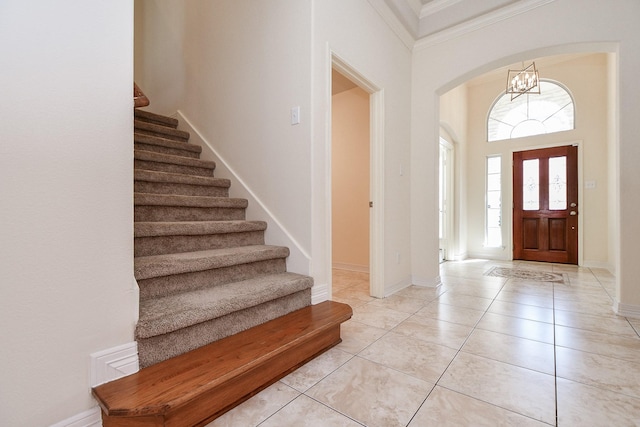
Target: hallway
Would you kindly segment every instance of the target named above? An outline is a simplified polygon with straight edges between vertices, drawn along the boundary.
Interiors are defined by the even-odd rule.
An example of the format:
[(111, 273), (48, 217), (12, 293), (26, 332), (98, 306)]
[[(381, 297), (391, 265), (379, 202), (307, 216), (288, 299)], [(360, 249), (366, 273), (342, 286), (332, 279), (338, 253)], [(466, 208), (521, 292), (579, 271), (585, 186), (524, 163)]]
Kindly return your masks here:
[(614, 278), (605, 270), (555, 264), (469, 260), (440, 264), (442, 284), (439, 288), (409, 287), (386, 299), (369, 298), (368, 274), (334, 270), (333, 299), (352, 305), (355, 315), (342, 328), (343, 342), (210, 424), (208, 426), (466, 426), (540, 426), (551, 425), (628, 426), (640, 424), (640, 320), (616, 317), (611, 310)]

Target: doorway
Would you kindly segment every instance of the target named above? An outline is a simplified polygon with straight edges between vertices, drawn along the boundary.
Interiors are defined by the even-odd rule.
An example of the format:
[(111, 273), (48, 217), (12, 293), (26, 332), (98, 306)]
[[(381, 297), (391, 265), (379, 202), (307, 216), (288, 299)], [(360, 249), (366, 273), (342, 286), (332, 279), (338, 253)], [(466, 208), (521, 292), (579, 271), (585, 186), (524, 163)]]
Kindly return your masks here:
[(332, 200), (332, 268), (356, 272), (369, 273), (369, 263), (370, 243), (369, 239), (370, 217), (370, 123), (369, 94), (345, 76), (334, 69), (332, 73), (332, 146), (331, 150)]
[(578, 264), (578, 155), (576, 146), (557, 147), (516, 152), (513, 155), (513, 191), (514, 209), (513, 213), (514, 259), (572, 264)]
[[(374, 297), (381, 298), (385, 297), (384, 274), (384, 145), (384, 92), (375, 84), (358, 72), (345, 61), (334, 53), (331, 53), (331, 75), (340, 78), (344, 77), (348, 81), (366, 93), (369, 107), (368, 114), (369, 137), (368, 144), (368, 156), (362, 156), (356, 161), (360, 164), (365, 163), (368, 167), (368, 192), (364, 201), (368, 214), (366, 218), (362, 220), (368, 228), (368, 249), (369, 295)], [(334, 246), (333, 235), (333, 195), (330, 195), (331, 206), (329, 245), (329, 261), (333, 259)], [(333, 182), (332, 169), (328, 174)], [(329, 146), (333, 152), (333, 143), (329, 141)], [(333, 191), (334, 185), (332, 181), (329, 186)], [(331, 128), (336, 124), (332, 122)], [(333, 89), (333, 80), (331, 85)]]

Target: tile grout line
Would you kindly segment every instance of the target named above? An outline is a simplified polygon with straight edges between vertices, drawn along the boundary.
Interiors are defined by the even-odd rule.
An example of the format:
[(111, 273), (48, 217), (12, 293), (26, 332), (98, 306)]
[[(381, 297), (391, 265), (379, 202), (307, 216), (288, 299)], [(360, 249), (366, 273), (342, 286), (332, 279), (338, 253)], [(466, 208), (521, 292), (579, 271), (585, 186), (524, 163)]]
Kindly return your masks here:
[[(410, 422), (406, 425), (410, 425), (413, 420), (433, 392), (448, 369), (449, 369), (453, 362), (459, 354), (464, 346), (471, 336), (476, 329), (477, 325), (480, 323), (499, 294), (503, 289), (506, 284), (510, 279), (506, 278), (502, 285), (496, 294), (492, 299), (491, 303), (484, 311), (483, 315), (476, 321), (471, 330), (461, 345), (459, 349), (457, 349), (455, 355), (451, 359), (436, 381), (435, 380), (434, 386), (430, 392), (427, 395), (409, 421)], [(498, 407), (498, 406), (488, 402), (484, 402)], [(436, 298), (432, 302), (439, 298), (442, 294), (441, 294)], [(447, 389), (449, 388), (443, 386), (439, 386)]]
[[(554, 389), (555, 397), (554, 395), (555, 407), (555, 423), (556, 427), (558, 427), (559, 423), (558, 414), (558, 388), (557, 361), (557, 352), (556, 329), (556, 319), (555, 296), (556, 285), (555, 281), (552, 285), (552, 304), (553, 312), (552, 310), (553, 330), (553, 343), (554, 365)], [(569, 280), (569, 276), (567, 274), (566, 279)]]

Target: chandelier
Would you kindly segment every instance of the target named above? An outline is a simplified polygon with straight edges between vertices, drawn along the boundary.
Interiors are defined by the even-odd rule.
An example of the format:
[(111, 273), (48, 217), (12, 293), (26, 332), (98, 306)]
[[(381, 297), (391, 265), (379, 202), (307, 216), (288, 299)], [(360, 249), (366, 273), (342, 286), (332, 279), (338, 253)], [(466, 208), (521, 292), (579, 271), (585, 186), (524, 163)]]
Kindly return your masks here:
[(539, 75), (534, 63), (533, 61), (530, 65), (520, 70), (508, 70), (508, 74), (506, 88), (506, 94), (510, 94), (512, 100), (525, 93), (529, 93), (540, 94)]

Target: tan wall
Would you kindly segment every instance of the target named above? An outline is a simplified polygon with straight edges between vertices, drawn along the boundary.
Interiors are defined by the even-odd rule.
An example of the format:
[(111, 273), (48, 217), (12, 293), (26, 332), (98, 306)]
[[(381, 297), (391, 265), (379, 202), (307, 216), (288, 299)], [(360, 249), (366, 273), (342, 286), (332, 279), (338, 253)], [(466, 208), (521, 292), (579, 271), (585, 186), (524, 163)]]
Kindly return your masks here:
[[(504, 81), (502, 77), (468, 87), (469, 153), (467, 168), (468, 204), (470, 214), (468, 218), (469, 233), (468, 238), (469, 251), (472, 256), (508, 259), (512, 256), (512, 205), (512, 185), (511, 162), (513, 152), (542, 147), (579, 143), (580, 168), (579, 209), (582, 240), (580, 259), (587, 265), (601, 267), (612, 267), (608, 255), (609, 236), (608, 223), (609, 188), (608, 183), (608, 119), (607, 115), (608, 105), (607, 54), (595, 54), (563, 62), (545, 64), (545, 60), (539, 61), (538, 66), (542, 78), (558, 81), (567, 87), (574, 99), (576, 112), (575, 129), (559, 133), (500, 141), (487, 142), (486, 123), (489, 109), (494, 101), (504, 90)], [(502, 155), (502, 178), (503, 184), (502, 207), (503, 248), (484, 248), (485, 160), (487, 155)], [(596, 188), (587, 190), (584, 186), (584, 181), (596, 181)]]
[(332, 260), (334, 267), (363, 271), (369, 271), (369, 146), (370, 142), (369, 131), (369, 94), (359, 88), (355, 88), (332, 96)]

